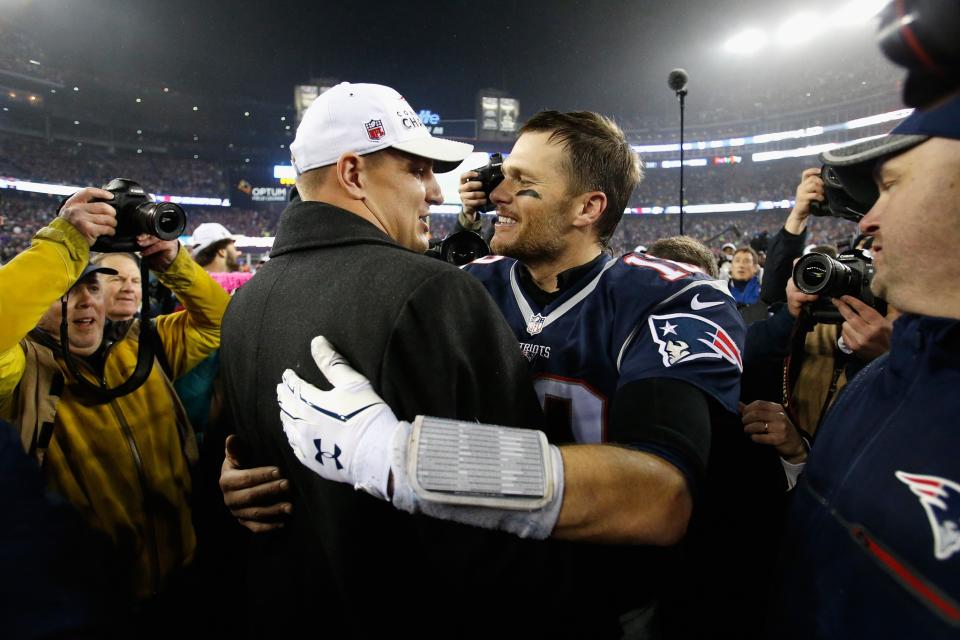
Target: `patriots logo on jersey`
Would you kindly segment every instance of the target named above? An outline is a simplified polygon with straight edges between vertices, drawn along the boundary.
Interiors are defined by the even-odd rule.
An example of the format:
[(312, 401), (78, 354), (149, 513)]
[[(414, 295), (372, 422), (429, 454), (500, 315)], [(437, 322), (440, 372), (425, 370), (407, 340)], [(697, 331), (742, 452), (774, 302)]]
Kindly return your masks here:
[(700, 359), (723, 359), (735, 365), (741, 372), (743, 368), (741, 352), (728, 332), (712, 321), (699, 315), (684, 313), (669, 314), (649, 316), (648, 322), (652, 337), (662, 357), (664, 367), (669, 367), (685, 362)]
[(940, 560), (946, 560), (960, 549), (960, 485), (952, 481), (935, 476), (912, 474), (896, 470), (895, 476), (908, 487), (919, 499), (927, 515), (934, 537), (934, 556)]

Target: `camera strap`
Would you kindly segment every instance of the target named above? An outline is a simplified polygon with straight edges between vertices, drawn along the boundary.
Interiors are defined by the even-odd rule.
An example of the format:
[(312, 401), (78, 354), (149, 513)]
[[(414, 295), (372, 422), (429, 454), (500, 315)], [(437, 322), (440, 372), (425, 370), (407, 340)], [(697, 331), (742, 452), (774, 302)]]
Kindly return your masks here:
[(159, 341), (156, 336), (156, 330), (150, 318), (150, 303), (148, 287), (148, 269), (141, 264), (141, 280), (142, 296), (140, 322), (140, 331), (137, 354), (137, 364), (132, 374), (121, 384), (112, 388), (107, 387), (103, 380), (97, 385), (91, 383), (87, 377), (83, 376), (77, 363), (70, 351), (69, 343), (67, 313), (67, 301), (69, 292), (61, 300), (60, 343), (65, 363), (75, 382), (103, 403), (133, 392), (145, 383), (153, 367), (156, 354), (155, 347)]

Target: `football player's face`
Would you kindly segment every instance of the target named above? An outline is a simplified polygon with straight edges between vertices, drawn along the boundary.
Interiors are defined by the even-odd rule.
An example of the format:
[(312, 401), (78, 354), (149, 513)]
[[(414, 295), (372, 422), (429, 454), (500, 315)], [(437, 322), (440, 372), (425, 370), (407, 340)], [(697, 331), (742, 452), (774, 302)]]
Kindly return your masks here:
[(521, 135), (502, 167), (504, 180), (491, 194), (491, 200), (496, 206), (497, 220), (491, 246), (494, 253), (511, 257), (527, 264), (555, 260), (567, 246), (567, 237), (574, 229), (575, 206), (568, 187), (569, 180), (564, 165), (566, 151), (558, 144), (549, 141), (550, 132), (529, 132)]
[(431, 160), (389, 149), (379, 153), (376, 161), (366, 164), (367, 179), (365, 204), (381, 224), (389, 236), (399, 244), (411, 250), (422, 253), (429, 248), (429, 205), (442, 204), (443, 200), (441, 189), (433, 173)]
[[(102, 342), (105, 317), (104, 292), (98, 279), (98, 275), (89, 275), (83, 282), (75, 285), (67, 295), (67, 321), (70, 352), (83, 356), (95, 353)], [(38, 328), (59, 339), (62, 314), (61, 300), (53, 302), (37, 324)]]
[(871, 285), (872, 291), (902, 311), (942, 316), (946, 314), (948, 301), (945, 295), (960, 276), (960, 258), (956, 252), (960, 242), (960, 141), (941, 138), (933, 138), (884, 162), (875, 173), (880, 195), (877, 201), (860, 223), (861, 232), (874, 238), (871, 250), (876, 271)]

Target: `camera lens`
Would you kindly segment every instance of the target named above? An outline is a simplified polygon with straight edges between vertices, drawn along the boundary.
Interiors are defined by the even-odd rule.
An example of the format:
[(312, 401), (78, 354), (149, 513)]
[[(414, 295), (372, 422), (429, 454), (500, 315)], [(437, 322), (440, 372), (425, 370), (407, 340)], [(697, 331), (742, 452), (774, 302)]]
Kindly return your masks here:
[(136, 209), (137, 221), (140, 231), (164, 240), (171, 240), (180, 236), (186, 228), (186, 214), (180, 206), (172, 203), (146, 203)]
[(811, 253), (801, 258), (794, 267), (793, 278), (797, 287), (805, 293), (837, 297), (847, 294), (855, 295), (859, 290), (859, 275), (855, 270), (825, 254), (817, 253)]

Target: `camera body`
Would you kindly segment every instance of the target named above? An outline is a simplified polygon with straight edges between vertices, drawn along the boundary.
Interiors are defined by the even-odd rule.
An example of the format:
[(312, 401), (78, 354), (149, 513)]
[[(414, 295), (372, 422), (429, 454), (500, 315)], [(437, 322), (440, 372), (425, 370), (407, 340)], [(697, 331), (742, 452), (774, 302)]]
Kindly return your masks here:
[(820, 176), (824, 184), (824, 199), (822, 203), (814, 200), (810, 204), (811, 215), (823, 217), (838, 217), (857, 223), (866, 215), (872, 205), (854, 199), (849, 193), (845, 187), (841, 177), (832, 165), (822, 165)]
[(818, 295), (819, 299), (807, 307), (807, 312), (814, 323), (840, 324), (845, 320), (829, 299), (838, 298), (844, 295), (849, 295), (876, 309), (882, 314), (886, 314), (886, 302), (874, 295), (870, 288), (874, 273), (872, 259), (868, 252), (856, 249), (839, 254), (836, 259), (822, 253), (810, 253), (800, 258), (794, 267), (793, 280), (798, 289), (805, 293)]
[(117, 225), (115, 235), (111, 236), (100, 236), (90, 250), (96, 252), (131, 252), (140, 251), (135, 238), (141, 234), (147, 234), (165, 240), (177, 239), (185, 231), (187, 219), (185, 212), (179, 205), (167, 202), (154, 203), (141, 185), (129, 179), (115, 178), (101, 188), (114, 194), (112, 200), (97, 200), (109, 204), (115, 208)]
[(486, 204), (476, 209), (481, 212), (487, 212), (495, 209), (495, 205), (491, 201), (490, 196), (492, 192), (503, 180), (502, 166), (503, 162), (502, 154), (498, 153), (494, 153), (490, 157), (488, 164), (476, 170), (478, 175), (474, 180), (480, 181), (482, 185), (481, 189), (484, 193), (487, 200)]
[(424, 255), (446, 261), (458, 267), (490, 254), (488, 245), (479, 234), (469, 230), (460, 230), (452, 233), (429, 249)]

